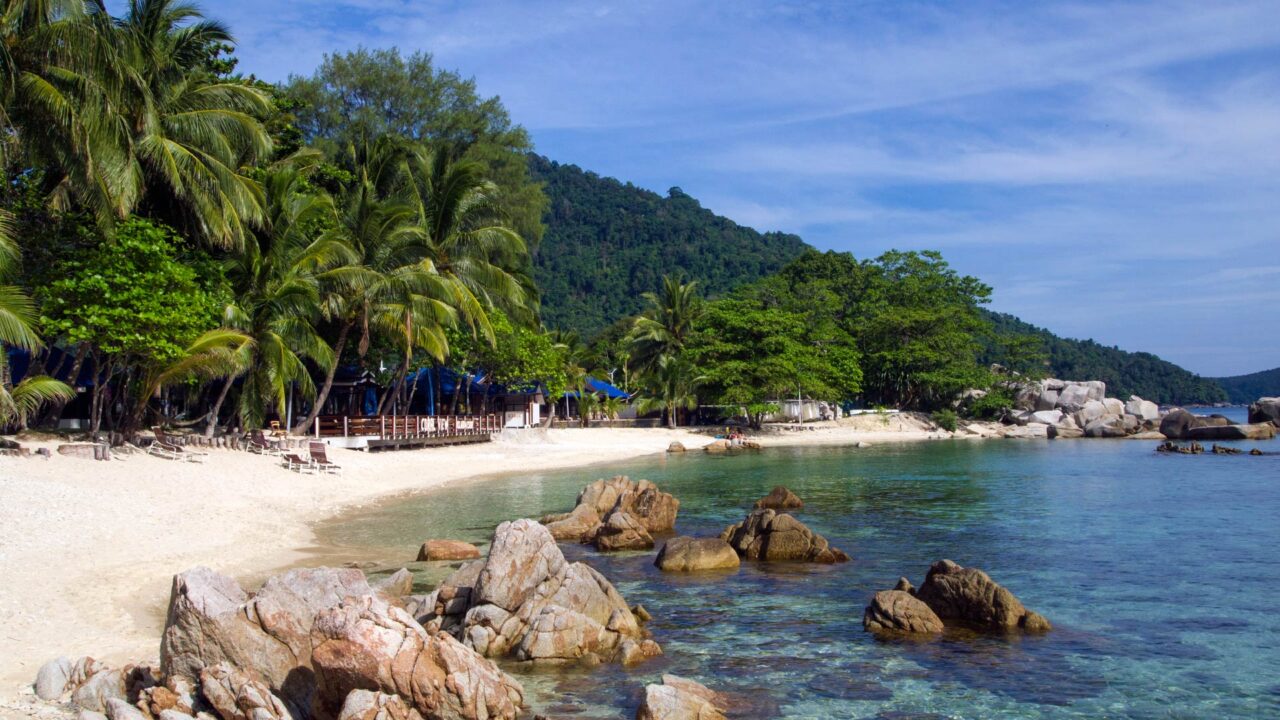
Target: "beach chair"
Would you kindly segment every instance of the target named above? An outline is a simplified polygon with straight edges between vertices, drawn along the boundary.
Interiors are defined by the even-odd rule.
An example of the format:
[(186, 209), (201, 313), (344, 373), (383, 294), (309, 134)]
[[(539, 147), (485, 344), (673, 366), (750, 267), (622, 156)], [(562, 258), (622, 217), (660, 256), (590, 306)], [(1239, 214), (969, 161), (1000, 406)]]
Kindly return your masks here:
[(312, 461), (321, 472), (341, 474), (341, 467), (327, 458), (327, 446), (324, 442), (318, 441), (311, 441), (309, 444), (309, 451)]
[(261, 429), (253, 431), (247, 441), (247, 449), (253, 453), (271, 455), (279, 455), (283, 452), (279, 442), (271, 439), (267, 438), (263, 431)]
[(178, 443), (176, 439), (166, 434), (162, 427), (157, 426), (152, 428), (156, 439), (148, 449), (148, 453), (169, 459), (180, 460), (191, 462), (204, 462), (208, 456), (208, 452), (191, 450)]
[(301, 473), (316, 472), (318, 469), (313, 461), (309, 458), (304, 457), (296, 452), (289, 451), (282, 452), (281, 456), (284, 466), (290, 469)]

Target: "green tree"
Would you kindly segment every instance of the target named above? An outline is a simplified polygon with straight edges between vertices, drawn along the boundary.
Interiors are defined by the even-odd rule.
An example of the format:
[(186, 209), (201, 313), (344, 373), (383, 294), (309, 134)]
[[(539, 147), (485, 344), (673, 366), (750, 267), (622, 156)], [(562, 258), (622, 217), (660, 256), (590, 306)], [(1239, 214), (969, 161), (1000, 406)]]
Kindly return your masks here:
[[(189, 356), (188, 348), (202, 333), (215, 327), (221, 309), (228, 299), (220, 288), (196, 275), (197, 264), (177, 258), (177, 239), (169, 228), (135, 218), (120, 225), (110, 238), (86, 255), (65, 260), (59, 267), (59, 279), (41, 292), (42, 325), (66, 346), (85, 345), (92, 363), (94, 382), (91, 415), (91, 431), (97, 433), (104, 419), (127, 434), (136, 429), (142, 418), (138, 411), (150, 396), (140, 397), (141, 380), (158, 369), (167, 368)], [(121, 408), (115, 417), (106, 417), (105, 393), (114, 382), (120, 390), (109, 406)]]
[(470, 160), (485, 166), (485, 175), (501, 189), (497, 201), (511, 228), (535, 245), (543, 234), (542, 217), (547, 203), (540, 186), (529, 178), (526, 155), (532, 146), (526, 130), (513, 123), (498, 97), (482, 98), (477, 92), (474, 80), (435, 67), (431, 54), (416, 53), (404, 58), (397, 49), (363, 50), (327, 55), (319, 69), (310, 77), (292, 76), (284, 86), (288, 94), (298, 101), (297, 123), (307, 141), (334, 152), (351, 144), (388, 134), (446, 152), (451, 160)]
[(698, 407), (698, 389), (707, 378), (702, 376), (688, 359), (678, 355), (662, 355), (642, 377), (641, 391), (635, 400), (636, 411), (641, 414), (659, 411), (663, 413), (669, 428), (679, 427), (679, 414), (681, 410), (690, 411)]
[(662, 290), (658, 293), (645, 293), (648, 308), (635, 321), (628, 339), (632, 359), (638, 369), (646, 371), (656, 366), (661, 358), (681, 356), (704, 310), (704, 303), (697, 293), (697, 282), (684, 283), (678, 277), (664, 276)]

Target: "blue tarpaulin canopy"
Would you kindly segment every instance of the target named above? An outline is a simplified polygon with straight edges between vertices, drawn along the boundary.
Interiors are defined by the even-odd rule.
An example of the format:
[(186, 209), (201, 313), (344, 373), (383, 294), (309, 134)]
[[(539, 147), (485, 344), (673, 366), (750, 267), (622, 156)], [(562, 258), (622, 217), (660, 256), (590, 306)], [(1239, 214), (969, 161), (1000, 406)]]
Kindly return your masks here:
[[(624, 399), (629, 398), (629, 394), (611, 384), (595, 378), (591, 376), (586, 376), (585, 381), (586, 389), (591, 392), (604, 395), (609, 398), (619, 398)], [(571, 391), (564, 394), (568, 397), (578, 397), (577, 391)]]

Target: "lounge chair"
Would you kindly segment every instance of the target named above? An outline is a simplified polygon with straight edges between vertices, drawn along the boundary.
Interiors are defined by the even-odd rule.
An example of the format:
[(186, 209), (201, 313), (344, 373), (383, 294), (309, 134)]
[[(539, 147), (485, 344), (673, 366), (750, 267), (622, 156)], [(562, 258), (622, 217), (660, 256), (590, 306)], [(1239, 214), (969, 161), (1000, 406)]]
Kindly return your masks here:
[(296, 452), (289, 451), (283, 452), (281, 456), (284, 466), (291, 470), (302, 473), (318, 471), (316, 465), (310, 458), (304, 457), (300, 454)]
[(324, 442), (318, 441), (311, 441), (309, 444), (309, 451), (312, 461), (317, 469), (323, 472), (341, 474), (342, 470), (340, 466), (334, 463), (327, 458), (327, 446)]
[(152, 428), (156, 440), (148, 447), (148, 453), (169, 459), (180, 460), (191, 462), (204, 462), (208, 456), (208, 452), (191, 450), (179, 444), (175, 438), (168, 436), (161, 427), (157, 426)]
[(247, 449), (251, 452), (259, 454), (276, 455), (280, 455), (282, 451), (279, 441), (272, 440), (266, 437), (263, 431), (259, 429), (254, 431), (249, 437), (247, 441)]

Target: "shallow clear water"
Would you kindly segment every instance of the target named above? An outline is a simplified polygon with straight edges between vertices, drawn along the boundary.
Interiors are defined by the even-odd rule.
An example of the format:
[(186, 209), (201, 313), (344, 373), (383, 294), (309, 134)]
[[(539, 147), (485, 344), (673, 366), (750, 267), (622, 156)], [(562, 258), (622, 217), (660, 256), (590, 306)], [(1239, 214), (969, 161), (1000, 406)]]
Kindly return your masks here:
[[(697, 453), (637, 461), (602, 469), (512, 477), (401, 500), (346, 516), (322, 528), (322, 537), (392, 565), (411, 557), (426, 536), (486, 541), (499, 521), (568, 509), (582, 484), (615, 473), (650, 478), (682, 500), (676, 529), (684, 535), (715, 535), (775, 484), (786, 484), (808, 503), (797, 516), (855, 558), (842, 566), (744, 565), (736, 574), (698, 577), (664, 575), (651, 566), (652, 552), (604, 556), (579, 546), (562, 545), (570, 559), (584, 559), (611, 578), (631, 603), (643, 603), (655, 617), (650, 626), (667, 656), (630, 670), (616, 667), (531, 672), (514, 666), (539, 712), (555, 717), (633, 717), (643, 685), (670, 671), (735, 695), (739, 717), (852, 718), (1280, 718), (1280, 456), (1169, 456), (1153, 453), (1154, 443), (1121, 441), (1033, 442), (941, 442), (859, 449), (776, 449), (753, 455), (716, 458)], [(883, 642), (862, 631), (860, 618), (868, 596), (905, 575), (918, 585), (930, 563), (942, 557), (982, 568), (1055, 624), (1055, 631), (1042, 637)], [(1269, 452), (1280, 451), (1274, 441), (1256, 444)]]

